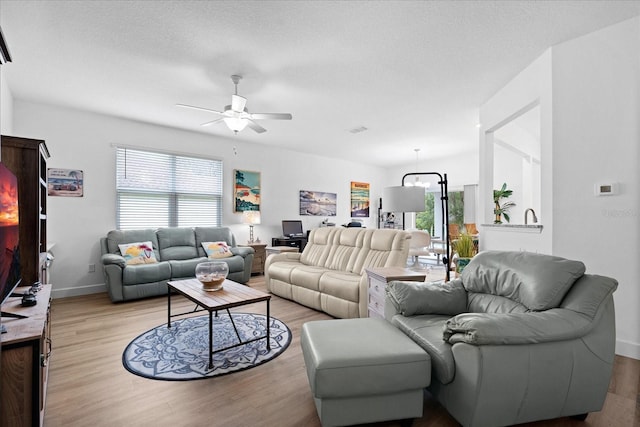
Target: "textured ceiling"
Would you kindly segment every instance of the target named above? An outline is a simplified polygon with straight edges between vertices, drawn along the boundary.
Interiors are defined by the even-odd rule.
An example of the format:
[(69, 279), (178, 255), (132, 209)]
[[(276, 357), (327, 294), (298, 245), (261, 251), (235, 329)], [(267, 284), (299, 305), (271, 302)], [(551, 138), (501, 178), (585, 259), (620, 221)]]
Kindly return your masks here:
[[(67, 106), (241, 140), (327, 156), (334, 156), (376, 165), (410, 164), (415, 161), (414, 148), (420, 148), (420, 158), (435, 158), (477, 149), (477, 108), (510, 79), (551, 46), (640, 14), (640, 1), (249, 1), (0, 1), (0, 22), (14, 61), (2, 68), (14, 98)], [(292, 112), (293, 121), (259, 121), (269, 131), (259, 135), (248, 129), (235, 136), (222, 124), (201, 128), (199, 124), (213, 119), (211, 114), (174, 107), (177, 102), (220, 110), (229, 103), (233, 89), (230, 74), (243, 74), (238, 93), (248, 98), (250, 112)], [(357, 134), (348, 130), (363, 126), (369, 129)]]

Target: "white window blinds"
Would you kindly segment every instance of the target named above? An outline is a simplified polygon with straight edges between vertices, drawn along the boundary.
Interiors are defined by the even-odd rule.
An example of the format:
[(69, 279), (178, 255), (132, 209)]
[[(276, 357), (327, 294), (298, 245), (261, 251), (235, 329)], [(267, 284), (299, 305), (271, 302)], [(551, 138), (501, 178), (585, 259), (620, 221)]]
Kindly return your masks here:
[(222, 161), (117, 147), (116, 152), (117, 229), (155, 228), (173, 226), (185, 227), (204, 226), (220, 226), (222, 214)]

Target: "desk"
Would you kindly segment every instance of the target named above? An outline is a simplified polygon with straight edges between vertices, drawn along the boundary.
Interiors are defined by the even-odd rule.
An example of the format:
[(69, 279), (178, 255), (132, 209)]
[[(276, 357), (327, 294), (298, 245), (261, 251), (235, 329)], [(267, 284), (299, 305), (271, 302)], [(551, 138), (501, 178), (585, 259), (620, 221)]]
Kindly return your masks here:
[(307, 237), (278, 237), (276, 238), (272, 238), (272, 246), (284, 246), (297, 247), (299, 252), (302, 252), (307, 243)]

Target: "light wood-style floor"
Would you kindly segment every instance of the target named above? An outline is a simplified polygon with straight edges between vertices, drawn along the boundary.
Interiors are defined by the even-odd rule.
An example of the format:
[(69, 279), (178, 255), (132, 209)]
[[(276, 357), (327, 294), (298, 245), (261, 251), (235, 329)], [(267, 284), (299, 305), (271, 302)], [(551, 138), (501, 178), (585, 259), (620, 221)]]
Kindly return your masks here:
[[(271, 315), (285, 322), (293, 332), (292, 343), (284, 353), (270, 362), (249, 370), (211, 379), (183, 382), (150, 380), (133, 375), (124, 369), (121, 359), (123, 350), (132, 339), (149, 329), (166, 322), (166, 296), (116, 304), (112, 304), (105, 293), (54, 300), (52, 304), (52, 329), (53, 351), (51, 359), (45, 415), (45, 427), (87, 426), (132, 427), (144, 426), (315, 427), (320, 427), (308, 384), (300, 344), (301, 324), (312, 320), (329, 319), (329, 316), (273, 295), (271, 305)], [(609, 393), (603, 411), (589, 415), (585, 423), (566, 418), (528, 424), (528, 426), (640, 427), (640, 361), (617, 356)], [(426, 398), (423, 417), (412, 424), (416, 427), (441, 427), (458, 426), (457, 422), (431, 398)], [(172, 307), (192, 308), (192, 304), (177, 295), (172, 300)], [(265, 303), (239, 308), (239, 311), (264, 313)], [(250, 286), (265, 291), (264, 278), (258, 275), (249, 282)], [(400, 423), (375, 423), (376, 427), (396, 426)]]

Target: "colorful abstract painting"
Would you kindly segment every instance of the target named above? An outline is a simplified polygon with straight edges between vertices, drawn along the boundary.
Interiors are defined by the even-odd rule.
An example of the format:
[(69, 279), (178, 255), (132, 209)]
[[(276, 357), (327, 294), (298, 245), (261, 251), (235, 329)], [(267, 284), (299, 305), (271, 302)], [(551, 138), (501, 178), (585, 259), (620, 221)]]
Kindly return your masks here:
[(300, 215), (325, 216), (336, 216), (337, 194), (335, 193), (320, 192), (316, 191), (300, 190)]
[(369, 217), (370, 193), (370, 183), (355, 182), (351, 182), (351, 217), (355, 218), (364, 217)]
[(234, 212), (255, 211), (260, 211), (260, 194), (261, 190), (260, 185), (260, 172), (247, 171), (241, 170), (234, 170)]

